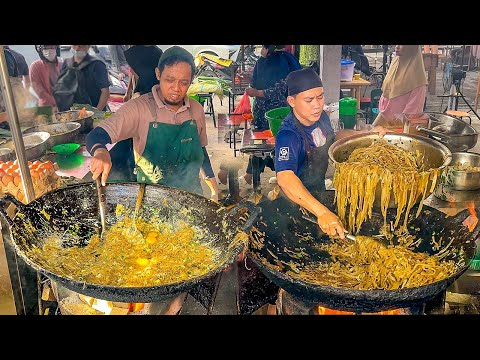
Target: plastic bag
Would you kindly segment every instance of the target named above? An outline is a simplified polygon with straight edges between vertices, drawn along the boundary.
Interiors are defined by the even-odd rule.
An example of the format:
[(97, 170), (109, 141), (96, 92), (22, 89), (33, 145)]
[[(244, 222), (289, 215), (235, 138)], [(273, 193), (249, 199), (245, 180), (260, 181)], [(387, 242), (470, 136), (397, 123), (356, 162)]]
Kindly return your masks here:
[(238, 104), (233, 113), (236, 114), (243, 114), (252, 113), (249, 97), (247, 93), (245, 92), (242, 97), (239, 104)]

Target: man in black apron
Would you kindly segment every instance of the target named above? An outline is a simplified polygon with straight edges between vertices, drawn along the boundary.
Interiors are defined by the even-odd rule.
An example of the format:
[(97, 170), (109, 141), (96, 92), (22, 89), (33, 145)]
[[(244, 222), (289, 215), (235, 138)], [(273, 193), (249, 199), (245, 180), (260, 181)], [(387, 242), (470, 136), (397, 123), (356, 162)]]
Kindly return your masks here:
[[(331, 236), (338, 235), (342, 240), (345, 236), (345, 231), (340, 219), (312, 195), (310, 191), (325, 191), (325, 176), (328, 166), (328, 150), (336, 138), (328, 116), (324, 111), (324, 91), (321, 79), (314, 70), (307, 68), (290, 73), (287, 78), (288, 95), (287, 101), (292, 110), (284, 120), (276, 138), (275, 151), (275, 167), (277, 174), (278, 183), (286, 196), (291, 200), (309, 211), (317, 217), (318, 224), (325, 233)], [(277, 308), (280, 312), (281, 304), (287, 294), (281, 289), (278, 297)], [(379, 133), (381, 138), (386, 133), (385, 129), (379, 126), (374, 128), (370, 131)], [(343, 135), (363, 132), (350, 130)]]

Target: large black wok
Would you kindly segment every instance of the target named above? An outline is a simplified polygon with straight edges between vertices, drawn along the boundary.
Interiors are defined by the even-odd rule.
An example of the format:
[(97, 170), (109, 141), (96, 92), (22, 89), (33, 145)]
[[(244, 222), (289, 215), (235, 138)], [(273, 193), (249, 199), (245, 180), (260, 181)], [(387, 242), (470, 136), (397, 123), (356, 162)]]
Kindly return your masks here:
[[(211, 242), (211, 246), (219, 251), (219, 266), (203, 276), (180, 282), (161, 286), (141, 287), (127, 287), (109, 286), (83, 282), (54, 273), (39, 266), (34, 259), (28, 257), (25, 252), (33, 246), (41, 246), (44, 240), (43, 233), (48, 232), (64, 233), (68, 228), (77, 225), (79, 244), (64, 243), (63, 246), (79, 246), (86, 245), (91, 237), (98, 229), (98, 205), (96, 188), (93, 183), (86, 183), (57, 190), (47, 194), (27, 205), (23, 205), (11, 196), (6, 196), (0, 199), (0, 213), (8, 223), (11, 237), (16, 251), (29, 265), (70, 290), (100, 299), (123, 302), (152, 302), (162, 300), (188, 290), (215, 276), (235, 260), (244, 247), (240, 244), (228, 247), (239, 230), (248, 232), (258, 210), (250, 203), (242, 204), (228, 211), (217, 204), (198, 195), (177, 189), (158, 185), (146, 185), (142, 208), (148, 214), (148, 209), (160, 209), (160, 213), (168, 222), (178, 220), (184, 221), (190, 225), (206, 232), (207, 236), (201, 239), (202, 242)], [(135, 183), (111, 183), (106, 185), (107, 213), (107, 226), (116, 221), (115, 210), (117, 203), (133, 209), (135, 205), (139, 184)], [(4, 209), (12, 201), (20, 210), (12, 220)]]
[[(475, 242), (480, 230), (478, 224), (472, 233), (461, 222), (470, 215), (466, 209), (454, 217), (448, 217), (443, 213), (430, 207), (424, 206), (418, 218), (413, 219), (417, 206), (410, 211), (409, 231), (424, 240), (415, 251), (435, 253), (430, 242), (433, 232), (437, 240), (443, 238), (443, 244), (449, 243), (445, 240), (454, 238), (451, 248), (458, 254), (451, 254), (446, 259), (453, 259), (459, 266), (459, 270), (452, 276), (441, 281), (420, 287), (395, 290), (358, 290), (313, 284), (294, 278), (287, 273), (290, 269), (286, 263), (292, 261), (296, 267), (300, 267), (312, 261), (326, 262), (330, 261), (330, 256), (327, 252), (318, 250), (318, 243), (329, 241), (328, 235), (320, 234), (319, 227), (304, 220), (298, 206), (284, 198), (279, 198), (272, 202), (263, 202), (259, 205), (263, 211), (254, 224), (254, 226), (265, 233), (264, 246), (258, 250), (250, 243), (247, 253), (249, 257), (271, 281), (293, 295), (307, 302), (345, 311), (362, 312), (374, 312), (417, 305), (432, 299), (443, 291), (468, 268), (470, 260), (475, 256)], [(378, 234), (384, 218), (379, 214), (362, 225), (360, 234), (365, 235)], [(313, 192), (314, 197), (334, 211), (335, 207), (333, 203), (334, 191)], [(310, 233), (315, 239), (306, 241), (299, 238)], [(388, 211), (387, 220), (394, 218), (395, 208)], [(463, 257), (459, 252), (463, 248)], [(301, 252), (302, 256), (296, 256)]]

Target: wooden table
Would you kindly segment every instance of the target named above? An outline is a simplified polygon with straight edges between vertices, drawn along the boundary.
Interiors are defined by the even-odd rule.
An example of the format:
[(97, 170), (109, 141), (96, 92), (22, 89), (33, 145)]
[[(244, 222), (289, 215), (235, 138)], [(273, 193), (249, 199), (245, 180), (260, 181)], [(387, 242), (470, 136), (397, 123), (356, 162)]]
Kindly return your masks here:
[(352, 91), (352, 96), (356, 98), (357, 100), (357, 108), (360, 109), (361, 93), (361, 88), (367, 86), (371, 85), (371, 82), (366, 80), (362, 78), (358, 79), (360, 80), (345, 81), (341, 81), (340, 84), (340, 88), (343, 89), (351, 89)]

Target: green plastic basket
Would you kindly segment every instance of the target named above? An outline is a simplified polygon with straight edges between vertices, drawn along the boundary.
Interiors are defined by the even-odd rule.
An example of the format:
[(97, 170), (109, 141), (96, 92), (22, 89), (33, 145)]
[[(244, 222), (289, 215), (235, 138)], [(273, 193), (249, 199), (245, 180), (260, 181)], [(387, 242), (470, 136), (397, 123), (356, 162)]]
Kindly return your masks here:
[(61, 155), (68, 155), (72, 154), (79, 149), (81, 145), (76, 143), (67, 143), (65, 144), (60, 144), (56, 145), (51, 148), (52, 151)]
[(270, 110), (265, 113), (265, 119), (268, 121), (271, 132), (275, 138), (285, 117), (290, 113), (290, 107), (280, 107), (282, 108), (277, 108)]

